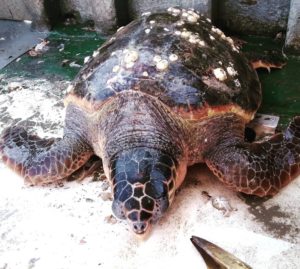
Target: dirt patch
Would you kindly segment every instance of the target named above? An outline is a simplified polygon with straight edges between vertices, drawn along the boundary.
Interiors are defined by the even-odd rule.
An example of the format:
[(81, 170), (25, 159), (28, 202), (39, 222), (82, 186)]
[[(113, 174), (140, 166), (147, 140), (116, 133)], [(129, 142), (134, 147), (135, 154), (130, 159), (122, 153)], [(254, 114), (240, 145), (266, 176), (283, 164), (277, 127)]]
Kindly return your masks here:
[(253, 207), (249, 207), (248, 210), (254, 217), (255, 221), (262, 223), (265, 230), (278, 238), (282, 239), (286, 239), (289, 241), (294, 242), (299, 233), (299, 229), (294, 222), (293, 217), (288, 214), (290, 213), (285, 212), (281, 209), (279, 205), (274, 205), (269, 207), (263, 204), (261, 204)]

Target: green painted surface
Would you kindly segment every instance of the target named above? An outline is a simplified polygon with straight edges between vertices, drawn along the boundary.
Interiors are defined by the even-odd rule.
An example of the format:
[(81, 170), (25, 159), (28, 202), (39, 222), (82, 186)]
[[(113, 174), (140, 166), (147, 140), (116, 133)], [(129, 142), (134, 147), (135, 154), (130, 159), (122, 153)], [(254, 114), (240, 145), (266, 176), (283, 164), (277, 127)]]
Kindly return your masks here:
[[(280, 124), (282, 127), (288, 123), (294, 115), (300, 115), (300, 57), (289, 55), (287, 55), (287, 63), (284, 68), (280, 70), (273, 69), (270, 74), (267, 70), (259, 70), (258, 72), (263, 91), (263, 102), (259, 112), (267, 114), (276, 115), (280, 116)], [(275, 41), (269, 38), (255, 37), (242, 37), (242, 39), (248, 42), (244, 47), (243, 51), (255, 51), (263, 54), (265, 50), (275, 50), (282, 51), (283, 43)]]
[[(0, 72), (7, 77), (19, 76), (40, 78), (43, 77), (50, 79), (58, 79), (72, 80), (79, 70), (79, 67), (72, 67), (69, 65), (72, 61), (82, 66), (85, 57), (91, 55), (95, 49), (99, 47), (104, 41), (102, 37), (96, 33), (85, 29), (81, 27), (67, 26), (62, 26), (55, 29), (49, 36), (49, 50), (41, 55), (36, 57), (31, 57), (27, 54), (23, 55), (19, 62), (14, 62)], [(273, 70), (270, 74), (265, 70), (259, 71), (259, 76), (261, 80), (263, 91), (263, 104), (259, 112), (268, 114), (279, 115), (281, 119), (281, 125), (286, 125), (289, 120), (295, 115), (300, 115), (300, 59), (293, 56), (288, 56), (288, 61), (286, 66), (281, 70)], [(245, 51), (262, 51), (272, 49), (281, 50), (283, 43), (275, 42), (270, 38), (254, 37), (241, 37), (248, 42), (244, 47)], [(69, 60), (68, 64), (62, 65), (63, 60)], [(59, 51), (62, 45), (64, 43), (64, 50)]]
[[(77, 64), (82, 66), (86, 56), (92, 55), (93, 51), (97, 49), (106, 40), (95, 32), (86, 30), (82, 27), (61, 26), (56, 28), (49, 36), (47, 39), (49, 42), (48, 46), (49, 50), (35, 57), (32, 57), (27, 54), (24, 54), (19, 62), (14, 62), (12, 63), (4, 69), (0, 71), (8, 76), (19, 76), (39, 78), (44, 77), (51, 79), (53, 79), (57, 76), (61, 78), (61, 79), (72, 80), (79, 71), (80, 67), (71, 67), (70, 63), (74, 62)], [(66, 64), (62, 65), (64, 60), (69, 60)], [(60, 50), (64, 45), (64, 49), (60, 51)]]

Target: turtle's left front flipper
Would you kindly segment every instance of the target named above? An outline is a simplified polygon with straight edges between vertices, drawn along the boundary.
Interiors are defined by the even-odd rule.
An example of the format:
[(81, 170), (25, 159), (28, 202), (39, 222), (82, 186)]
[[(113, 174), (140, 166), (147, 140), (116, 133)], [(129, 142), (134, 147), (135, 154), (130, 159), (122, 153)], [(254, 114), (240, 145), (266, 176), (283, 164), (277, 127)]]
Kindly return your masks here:
[(285, 132), (276, 134), (267, 140), (250, 144), (245, 142), (239, 137), (234, 138), (234, 134), (230, 136), (224, 136), (222, 142), (210, 150), (206, 153), (205, 160), (208, 166), (219, 179), (231, 188), (237, 191), (249, 194), (253, 194), (261, 197), (270, 195), (274, 195), (296, 177), (300, 172), (300, 117), (295, 117)]
[(43, 139), (35, 135), (30, 135), (23, 127), (13, 126), (15, 127), (10, 127), (4, 131), (0, 138), (0, 158), (12, 169), (23, 177), (24, 177), (27, 182), (33, 185), (49, 183), (57, 181), (67, 177), (86, 163), (93, 154), (91, 147), (81, 138), (77, 135), (65, 134), (63, 138), (51, 139)]

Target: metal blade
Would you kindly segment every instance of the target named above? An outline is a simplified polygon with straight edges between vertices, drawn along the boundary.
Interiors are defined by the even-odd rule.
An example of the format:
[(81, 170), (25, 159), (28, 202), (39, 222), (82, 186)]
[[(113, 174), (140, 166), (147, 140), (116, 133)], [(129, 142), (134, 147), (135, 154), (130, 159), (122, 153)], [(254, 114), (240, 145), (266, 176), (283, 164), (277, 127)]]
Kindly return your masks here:
[(194, 236), (192, 236), (191, 240), (192, 242), (199, 252), (203, 257), (209, 269), (217, 269), (221, 268), (228, 269), (252, 269), (251, 267), (233, 255), (223, 249), (212, 243), (207, 241), (204, 239)]

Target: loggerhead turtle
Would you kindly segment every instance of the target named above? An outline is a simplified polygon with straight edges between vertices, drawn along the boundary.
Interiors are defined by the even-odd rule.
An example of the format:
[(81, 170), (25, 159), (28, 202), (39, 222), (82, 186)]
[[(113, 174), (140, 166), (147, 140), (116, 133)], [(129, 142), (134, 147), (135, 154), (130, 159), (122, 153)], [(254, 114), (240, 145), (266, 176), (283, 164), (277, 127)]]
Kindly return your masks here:
[(66, 112), (64, 133), (63, 138), (46, 140), (30, 134), (23, 128), (16, 126), (10, 127), (3, 132), (0, 142), (0, 152), (3, 161), (33, 185), (48, 183), (64, 179), (80, 168), (95, 154), (102, 159), (105, 173), (111, 183), (113, 192), (113, 212), (118, 218), (126, 219), (136, 234), (143, 234), (151, 224), (156, 222), (171, 204), (176, 190), (184, 180), (188, 166), (197, 163), (204, 162), (221, 181), (230, 188), (239, 192), (261, 196), (274, 195), (300, 173), (300, 117), (295, 117), (285, 132), (277, 134), (263, 141), (248, 143), (244, 141), (245, 124), (251, 120), (259, 107), (262, 97), (260, 85), (256, 71), (235, 45), (231, 38), (225, 36), (221, 30), (213, 26), (210, 21), (195, 11), (169, 7), (168, 11), (154, 14), (148, 13), (117, 32), (113, 37), (94, 53), (93, 57), (83, 68), (75, 79), (66, 99)]

